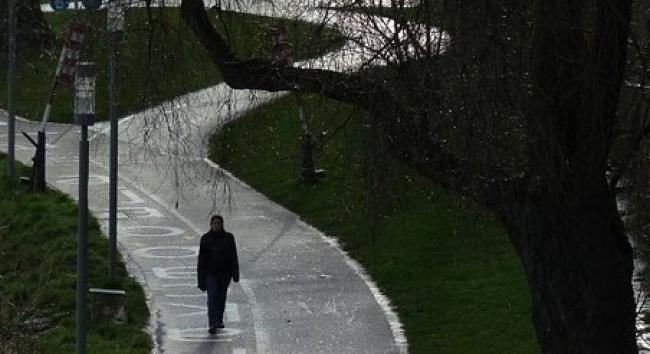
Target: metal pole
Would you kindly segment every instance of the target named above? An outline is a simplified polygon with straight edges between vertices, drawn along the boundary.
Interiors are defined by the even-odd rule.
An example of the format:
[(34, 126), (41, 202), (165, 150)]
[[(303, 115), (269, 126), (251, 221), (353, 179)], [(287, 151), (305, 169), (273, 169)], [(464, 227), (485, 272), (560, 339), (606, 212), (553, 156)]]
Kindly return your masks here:
[(115, 275), (117, 248), (117, 189), (118, 149), (118, 127), (117, 104), (117, 52), (116, 48), (119, 37), (119, 32), (109, 33), (110, 57), (109, 99), (110, 131), (110, 155), (109, 178), (109, 280), (113, 280)]
[(15, 4), (15, 0), (8, 0), (8, 50), (7, 85), (7, 93), (8, 123), (8, 176), (10, 180), (15, 178), (14, 168), (15, 150), (15, 115), (14, 111), (15, 95), (14, 91), (16, 50), (16, 25)]
[(76, 327), (76, 354), (86, 354), (86, 304), (87, 282), (87, 236), (88, 214), (88, 205), (89, 145), (87, 137), (87, 133), (88, 129), (87, 124), (82, 124), (81, 137), (79, 143), (79, 184), (78, 234), (77, 257), (77, 278)]

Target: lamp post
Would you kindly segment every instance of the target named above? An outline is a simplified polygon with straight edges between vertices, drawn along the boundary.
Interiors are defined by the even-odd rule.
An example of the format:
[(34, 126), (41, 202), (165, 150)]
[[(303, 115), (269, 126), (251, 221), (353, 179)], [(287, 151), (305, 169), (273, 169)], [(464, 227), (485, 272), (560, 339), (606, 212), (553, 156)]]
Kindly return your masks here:
[(88, 215), (88, 192), (89, 158), (88, 125), (92, 125), (95, 112), (95, 73), (94, 63), (88, 62), (83, 62), (78, 65), (75, 81), (75, 98), (74, 102), (75, 124), (82, 126), (79, 144), (79, 173), (78, 230), (77, 263), (76, 336), (76, 354), (86, 354), (86, 318), (87, 268), (87, 237)]
[(115, 274), (117, 251), (117, 190), (118, 148), (118, 123), (117, 100), (117, 61), (118, 53), (117, 48), (122, 37), (124, 25), (124, 7), (121, 0), (110, 0), (108, 4), (107, 19), (107, 30), (108, 34), (110, 62), (109, 85), (109, 105), (110, 127), (110, 152), (109, 175), (109, 259), (108, 274), (111, 281), (114, 279)]

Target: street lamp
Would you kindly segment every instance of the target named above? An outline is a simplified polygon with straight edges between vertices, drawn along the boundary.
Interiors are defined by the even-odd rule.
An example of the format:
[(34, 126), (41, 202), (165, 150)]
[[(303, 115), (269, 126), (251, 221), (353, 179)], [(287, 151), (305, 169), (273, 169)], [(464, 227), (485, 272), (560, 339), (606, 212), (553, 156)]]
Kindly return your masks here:
[(75, 81), (75, 97), (74, 102), (75, 124), (82, 126), (79, 144), (79, 155), (78, 230), (77, 263), (76, 342), (77, 354), (86, 354), (86, 307), (87, 279), (87, 237), (88, 215), (88, 193), (89, 159), (88, 125), (92, 125), (95, 113), (95, 65), (91, 62), (81, 62), (78, 66)]
[(110, 63), (109, 76), (109, 106), (110, 128), (110, 152), (109, 175), (109, 251), (108, 270), (109, 280), (113, 281), (115, 274), (117, 251), (117, 190), (118, 178), (117, 174), (118, 166), (118, 127), (117, 92), (117, 61), (118, 53), (117, 48), (122, 37), (124, 26), (125, 8), (121, 0), (109, 0), (107, 15), (107, 30), (108, 34)]

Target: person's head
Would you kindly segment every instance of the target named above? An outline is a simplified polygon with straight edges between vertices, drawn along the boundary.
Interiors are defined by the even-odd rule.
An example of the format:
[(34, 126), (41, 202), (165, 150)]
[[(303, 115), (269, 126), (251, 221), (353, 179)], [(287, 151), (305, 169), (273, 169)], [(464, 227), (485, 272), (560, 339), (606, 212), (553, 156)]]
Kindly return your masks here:
[(222, 231), (223, 229), (223, 217), (219, 215), (213, 215), (210, 220), (210, 226), (211, 230), (216, 232), (218, 231)]

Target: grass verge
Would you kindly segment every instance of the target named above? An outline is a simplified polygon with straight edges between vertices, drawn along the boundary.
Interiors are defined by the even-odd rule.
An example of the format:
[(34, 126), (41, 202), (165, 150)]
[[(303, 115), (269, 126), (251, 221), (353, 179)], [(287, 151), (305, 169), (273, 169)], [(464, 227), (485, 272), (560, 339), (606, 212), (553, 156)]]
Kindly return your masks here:
[(329, 234), (337, 236), (347, 251), (364, 266), (395, 306), (405, 327), (410, 353), (538, 353), (539, 349), (531, 322), (529, 294), (521, 265), (503, 230), (491, 216), (413, 173), (385, 154), (370, 133), (365, 135), (364, 114), (346, 105), (316, 97), (306, 97), (305, 106), (310, 113), (311, 130), (321, 142), (315, 156), (317, 167), (325, 169), (327, 176), (317, 185), (306, 185), (299, 181), (300, 122), (294, 97), (289, 96), (257, 109), (229, 124), (211, 140), (211, 158), (261, 192), (300, 215), (303, 219)]
[[(44, 193), (36, 193), (21, 185), (7, 180), (7, 167), (5, 155), (0, 154), (0, 246), (0, 325), (4, 349), (0, 351), (4, 353), (73, 353), (75, 348), (76, 266), (76, 248), (77, 210), (75, 202), (60, 192), (49, 190)], [(88, 323), (87, 347), (90, 353), (105, 354), (111, 353), (138, 354), (150, 353), (152, 345), (149, 334), (145, 333), (149, 314), (142, 289), (136, 281), (129, 277), (122, 262), (118, 266), (116, 278), (111, 284), (106, 280), (107, 258), (107, 239), (102, 236), (97, 219), (91, 218), (89, 228), (88, 271), (89, 287), (107, 287), (124, 289), (127, 294), (127, 324), (101, 323)], [(36, 318), (46, 318), (51, 322), (44, 331), (26, 334), (21, 322)], [(24, 170), (25, 166), (19, 165), (18, 171)]]
[[(119, 45), (118, 72), (118, 110), (123, 115), (139, 111), (189, 92), (215, 85), (222, 81), (221, 76), (191, 30), (181, 20), (178, 8), (153, 8), (149, 13), (145, 8), (127, 10), (125, 33)], [(108, 120), (109, 49), (106, 37), (106, 10), (91, 11), (49, 13), (45, 16), (57, 34), (59, 39), (45, 52), (37, 52), (28, 48), (20, 48), (17, 64), (15, 106), (17, 114), (33, 120), (40, 120), (47, 98), (51, 82), (68, 24), (73, 17), (88, 24), (87, 36), (82, 51), (82, 57), (96, 63), (97, 78), (96, 85), (96, 120)], [(217, 16), (216, 10), (211, 10), (213, 23), (231, 45), (235, 53), (243, 57), (270, 57), (270, 45), (266, 31), (278, 20), (267, 17), (224, 12)], [(286, 20), (293, 55), (296, 60), (318, 56), (342, 44), (340, 34), (332, 29), (302, 22)], [(72, 122), (73, 90), (71, 86), (58, 88), (50, 118), (54, 122)], [(6, 108), (6, 85), (0, 85), (0, 105)], [(0, 75), (5, 78), (6, 66), (2, 65)], [(4, 63), (6, 55), (0, 59)]]

